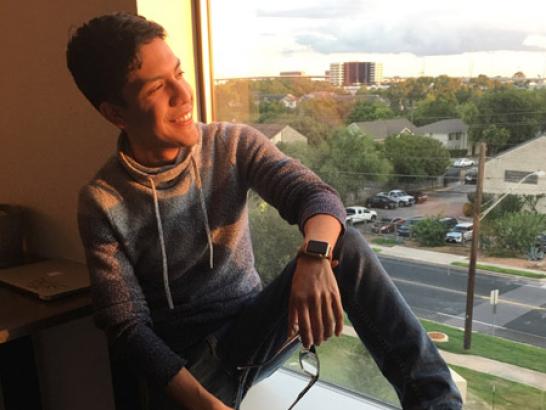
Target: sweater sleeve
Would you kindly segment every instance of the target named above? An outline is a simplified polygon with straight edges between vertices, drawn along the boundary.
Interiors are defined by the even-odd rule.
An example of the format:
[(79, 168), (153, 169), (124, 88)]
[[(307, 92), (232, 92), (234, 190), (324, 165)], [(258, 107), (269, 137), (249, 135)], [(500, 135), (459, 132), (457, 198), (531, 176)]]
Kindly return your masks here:
[(260, 132), (244, 125), (240, 133), (237, 151), (237, 159), (239, 172), (242, 177), (262, 198), (275, 207), (283, 218), (292, 224), (298, 224), (302, 232), (306, 221), (311, 217), (317, 214), (327, 214), (336, 218), (345, 230), (345, 209), (336, 191), (324, 182), (314, 173), (298, 161), (287, 156), (283, 153)]
[(187, 362), (171, 350), (153, 330), (150, 314), (144, 295), (122, 244), (117, 240), (110, 219), (106, 201), (99, 188), (87, 186), (80, 192), (78, 208), (78, 221), (81, 239), (84, 247), (91, 280), (91, 293), (95, 313), (94, 317), (96, 325), (104, 331), (115, 351), (122, 352), (133, 365), (152, 382), (160, 386), (165, 386)]

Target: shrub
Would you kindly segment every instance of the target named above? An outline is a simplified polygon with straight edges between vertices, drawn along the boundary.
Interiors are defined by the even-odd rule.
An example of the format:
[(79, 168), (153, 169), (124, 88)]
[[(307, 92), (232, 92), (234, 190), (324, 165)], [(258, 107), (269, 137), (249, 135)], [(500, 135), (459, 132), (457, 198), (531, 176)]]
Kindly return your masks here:
[[(491, 210), (487, 217), (489, 219), (496, 219), (508, 213), (516, 213), (521, 211), (526, 203), (524, 198), (521, 196), (513, 194), (509, 194)], [(488, 208), (499, 198), (492, 194), (485, 193), (482, 197), (481, 212), (485, 211)], [(471, 205), (474, 203), (475, 193), (474, 192), (466, 194)], [(470, 216), (471, 214), (464, 216)]]
[(257, 269), (264, 283), (267, 284), (280, 274), (290, 260), (295, 257), (299, 245), (301, 244), (302, 238), (297, 226), (290, 225), (280, 217), (277, 210), (255, 195), (251, 195), (249, 203), (249, 215), (252, 240)]
[(485, 219), (480, 237), (483, 247), (489, 254), (499, 256), (519, 256), (526, 255), (533, 244), (537, 235), (546, 229), (546, 215), (529, 212), (512, 213), (507, 213), (497, 219), (489, 220)]
[(473, 204), (469, 202), (468, 202), (463, 205), (463, 212), (464, 216), (469, 217), (471, 217), (473, 214)]
[(443, 245), (445, 241), (445, 237), (447, 230), (446, 225), (442, 224), (438, 218), (426, 218), (419, 222), (414, 226), (412, 234), (418, 242), (420, 244), (426, 246), (439, 246)]

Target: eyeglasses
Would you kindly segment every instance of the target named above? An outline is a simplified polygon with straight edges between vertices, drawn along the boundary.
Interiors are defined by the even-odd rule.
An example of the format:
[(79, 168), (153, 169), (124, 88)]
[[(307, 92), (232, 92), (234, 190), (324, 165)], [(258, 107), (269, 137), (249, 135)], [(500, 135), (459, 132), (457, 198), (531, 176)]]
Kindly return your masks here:
[[(311, 345), (309, 349), (302, 347), (299, 353), (299, 364), (304, 374), (310, 376), (311, 378), (306, 387), (300, 392), (295, 400), (288, 409), (289, 410), (293, 409), (294, 407), (310, 389), (316, 382), (319, 378), (320, 370), (320, 364), (315, 345)], [(237, 370), (246, 370), (239, 385), (236, 400), (235, 410), (239, 410), (242, 399), (242, 396), (247, 375), (248, 375), (248, 370), (259, 368), (270, 365), (277, 359), (280, 354), (284, 353), (289, 346), (300, 338), (297, 336), (284, 343), (281, 347), (272, 357), (265, 361), (260, 363), (237, 366)]]

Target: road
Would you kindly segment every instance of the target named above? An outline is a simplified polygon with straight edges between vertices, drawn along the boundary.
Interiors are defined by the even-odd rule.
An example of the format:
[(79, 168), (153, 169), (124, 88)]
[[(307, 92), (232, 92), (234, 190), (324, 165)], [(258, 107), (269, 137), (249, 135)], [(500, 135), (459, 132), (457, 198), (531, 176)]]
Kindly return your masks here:
[[(504, 277), (478, 272), (476, 278), (475, 296), (473, 318), (473, 329), (485, 333), (546, 348), (546, 284), (525, 279)], [(380, 256), (382, 263), (413, 310), (420, 318), (432, 320), (461, 328), (464, 327), (466, 303), (467, 271), (453, 267), (445, 267), (399, 260)], [(492, 289), (499, 289), (499, 300), (495, 315), (489, 300)]]

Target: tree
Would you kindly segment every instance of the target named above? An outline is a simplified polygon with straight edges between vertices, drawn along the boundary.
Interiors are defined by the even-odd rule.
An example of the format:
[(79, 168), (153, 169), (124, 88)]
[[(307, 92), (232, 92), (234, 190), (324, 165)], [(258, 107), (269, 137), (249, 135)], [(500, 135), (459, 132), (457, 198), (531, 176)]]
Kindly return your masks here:
[(265, 202), (255, 194), (251, 194), (249, 198), (249, 216), (253, 247), (257, 269), (262, 279), (266, 284), (272, 281), (277, 275), (281, 273), (290, 260), (295, 256), (298, 245), (301, 243), (301, 235), (297, 227), (289, 224), (280, 217), (276, 209)]
[(347, 117), (345, 121), (346, 125), (356, 122), (373, 121), (373, 120), (393, 118), (395, 115), (389, 106), (381, 102), (377, 101), (362, 101), (357, 103), (353, 109)]
[(320, 166), (315, 170), (322, 178), (336, 189), (344, 200), (351, 193), (355, 193), (364, 186), (367, 180), (378, 181), (384, 181), (388, 179), (388, 174), (392, 173), (392, 166), (375, 144), (372, 137), (364, 135), (362, 132), (345, 129), (340, 129), (327, 141), (325, 146), (321, 148)]
[(530, 247), (534, 244), (536, 236), (546, 229), (546, 215), (529, 212), (519, 212), (517, 213), (507, 213), (487, 224), (484, 224), (480, 238), (486, 251), (493, 255), (504, 256), (519, 256), (526, 255), (529, 251)]
[(502, 145), (489, 148), (494, 148), (497, 152), (505, 149), (513, 145), (516, 145), (535, 137), (540, 128), (540, 114), (541, 108), (538, 104), (537, 99), (529, 91), (512, 88), (507, 89), (498, 89), (486, 92), (476, 103), (479, 114), (469, 118), (469, 133), (470, 137), (473, 142), (479, 142), (484, 140), (486, 131), (493, 125), (506, 129), (509, 134), (507, 141)]
[(442, 246), (445, 242), (445, 238), (447, 230), (447, 226), (441, 222), (440, 222), (439, 218), (426, 218), (416, 223), (413, 229), (412, 233), (415, 238), (421, 245), (426, 246)]
[(280, 101), (272, 100), (270, 101), (262, 101), (259, 105), (258, 111), (260, 115), (258, 121), (260, 123), (270, 122), (274, 122), (278, 118), (288, 111), (284, 105)]
[(506, 145), (510, 137), (510, 133), (507, 128), (502, 127), (498, 127), (495, 125), (490, 125), (484, 129), (481, 135), (481, 141), (486, 143), (488, 147), (489, 155), (495, 155), (500, 149)]
[(395, 173), (401, 175), (407, 175), (406, 180), (414, 180), (424, 176), (435, 176), (442, 175), (445, 171), (450, 162), (449, 151), (443, 146), (441, 142), (429, 137), (405, 134), (391, 136), (386, 139), (384, 145), (385, 156), (390, 160), (394, 167)]
[(424, 99), (417, 103), (416, 107), (411, 117), (416, 125), (420, 126), (432, 123), (443, 119), (452, 118), (456, 118), (460, 115), (457, 110), (457, 102), (454, 96), (438, 95), (433, 95), (431, 94)]

